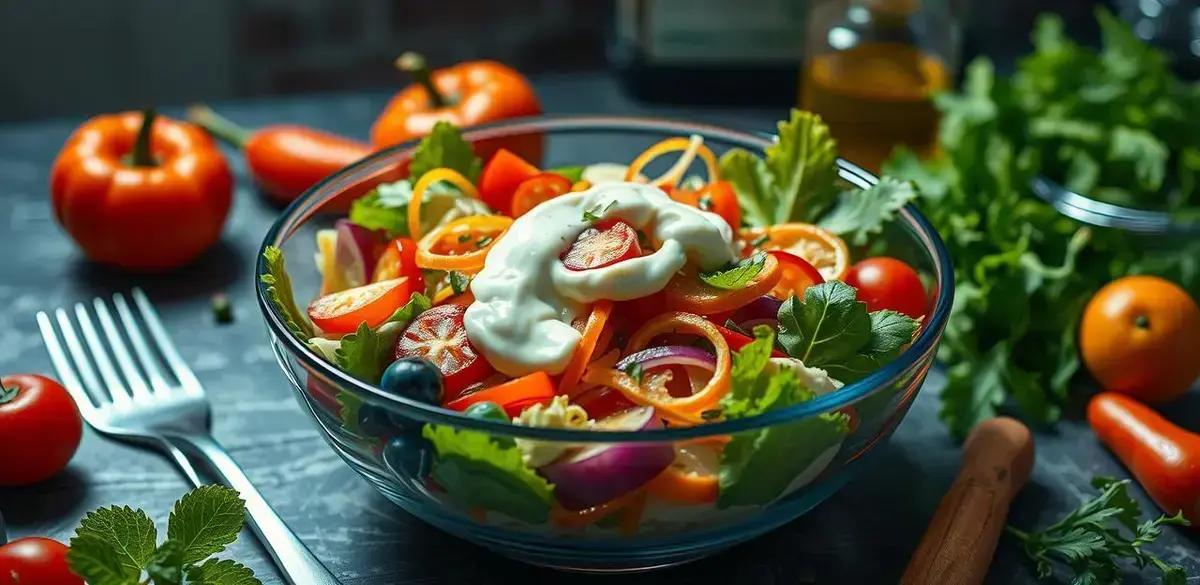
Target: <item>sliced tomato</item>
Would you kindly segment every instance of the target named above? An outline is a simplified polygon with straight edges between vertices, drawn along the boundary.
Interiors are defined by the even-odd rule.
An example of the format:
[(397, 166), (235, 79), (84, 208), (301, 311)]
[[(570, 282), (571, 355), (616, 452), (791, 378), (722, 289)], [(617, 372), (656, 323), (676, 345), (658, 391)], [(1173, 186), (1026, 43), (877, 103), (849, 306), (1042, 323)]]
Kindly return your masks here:
[(781, 276), (779, 281), (771, 292), (772, 296), (785, 300), (792, 296), (802, 297), (808, 287), (825, 282), (824, 278), (814, 266), (803, 258), (782, 250), (773, 250), (768, 253), (775, 257), (779, 262), (781, 270)]
[[(749, 336), (743, 334), (729, 329), (719, 324), (716, 325), (718, 330), (725, 339), (731, 351), (737, 351), (754, 340)], [(787, 357), (785, 353), (774, 347), (771, 353), (772, 357)]]
[(779, 281), (782, 275), (778, 261), (773, 255), (766, 255), (763, 267), (755, 277), (741, 289), (727, 290), (714, 287), (704, 282), (694, 272), (682, 271), (672, 278), (664, 289), (665, 311), (679, 311), (703, 315), (711, 315), (733, 310), (746, 304), (771, 291)]
[(512, 196), (509, 211), (511, 217), (516, 218), (521, 216), (540, 204), (570, 191), (572, 187), (571, 181), (560, 175), (555, 173), (540, 173), (520, 183)]
[(555, 395), (555, 386), (549, 375), (544, 372), (536, 372), (495, 386), (462, 395), (446, 403), (444, 407), (458, 411), (464, 411), (472, 405), (481, 402), (494, 402), (503, 408), (508, 416), (516, 417), (526, 408), (535, 404), (548, 404)]
[(444, 304), (432, 308), (420, 314), (403, 332), (396, 341), (394, 358), (416, 357), (424, 359), (435, 365), (442, 372), (446, 399), (456, 398), (463, 389), (482, 380), (493, 372), (491, 365), (470, 343), (463, 322), (465, 307), (455, 304)]
[(307, 309), (308, 315), (316, 326), (327, 335), (340, 335), (354, 332), (362, 322), (373, 328), (381, 324), (406, 302), (415, 290), (413, 283), (408, 277), (401, 277), (370, 284), (326, 295), (314, 300)]
[(636, 231), (627, 223), (618, 220), (610, 223), (602, 223), (583, 232), (572, 246), (562, 256), (563, 264), (569, 269), (579, 271), (606, 267), (628, 259), (641, 256), (641, 249)]
[(479, 198), (495, 211), (500, 212), (506, 212), (511, 208), (511, 204), (514, 193), (522, 182), (538, 174), (539, 169), (512, 152), (502, 148), (496, 152), (485, 167), (481, 175), (478, 186)]
[(372, 283), (402, 277), (408, 277), (417, 290), (423, 290), (425, 286), (424, 276), (416, 261), (417, 245), (415, 241), (409, 238), (399, 237), (388, 243), (376, 264), (373, 272)]
[(590, 419), (601, 420), (613, 414), (627, 410), (636, 406), (633, 402), (629, 401), (619, 390), (603, 386), (597, 386), (577, 396), (573, 401), (587, 412)]

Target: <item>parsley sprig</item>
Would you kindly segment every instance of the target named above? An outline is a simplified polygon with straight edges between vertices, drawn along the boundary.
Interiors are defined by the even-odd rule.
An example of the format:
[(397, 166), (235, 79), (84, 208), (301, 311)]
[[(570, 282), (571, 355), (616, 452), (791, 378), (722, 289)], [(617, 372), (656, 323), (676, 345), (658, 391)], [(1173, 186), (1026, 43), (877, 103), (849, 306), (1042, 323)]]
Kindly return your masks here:
[(1039, 579), (1053, 576), (1055, 563), (1062, 563), (1071, 569), (1075, 575), (1072, 583), (1101, 585), (1121, 582), (1122, 573), (1119, 563), (1124, 560), (1132, 562), (1139, 570), (1152, 565), (1161, 573), (1163, 585), (1183, 585), (1188, 579), (1182, 567), (1170, 564), (1143, 548), (1153, 543), (1161, 533), (1161, 525), (1187, 526), (1189, 522), (1179, 513), (1173, 516), (1161, 515), (1157, 518), (1139, 523), (1140, 506), (1127, 492), (1130, 480), (1118, 480), (1097, 476), (1091, 484), (1102, 492), (1097, 497), (1084, 503), (1061, 520), (1041, 531), (1024, 532), (1009, 525), (1008, 532), (1018, 539), (1025, 554), (1035, 563)]
[(700, 280), (713, 287), (725, 290), (739, 290), (746, 287), (757, 277), (764, 267), (766, 259), (766, 253), (759, 252), (730, 266), (710, 272), (699, 273)]
[(612, 200), (605, 205), (598, 204), (591, 208), (583, 211), (581, 221), (592, 224), (599, 222), (603, 217), (612, 207), (616, 205), (616, 200)]
[(169, 517), (167, 539), (160, 544), (154, 522), (143, 510), (113, 506), (92, 511), (84, 517), (71, 540), (67, 560), (72, 571), (94, 585), (262, 585), (250, 569), (234, 561), (209, 558), (235, 541), (244, 524), (245, 505), (236, 490), (216, 485), (198, 487), (177, 501)]

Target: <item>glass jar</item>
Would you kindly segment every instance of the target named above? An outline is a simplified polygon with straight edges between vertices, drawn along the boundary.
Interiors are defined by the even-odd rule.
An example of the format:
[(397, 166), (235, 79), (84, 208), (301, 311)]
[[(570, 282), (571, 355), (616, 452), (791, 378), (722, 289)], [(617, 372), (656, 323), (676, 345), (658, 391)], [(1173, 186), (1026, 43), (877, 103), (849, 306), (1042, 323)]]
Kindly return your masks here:
[(904, 145), (925, 156), (936, 149), (938, 114), (932, 103), (932, 94), (950, 88), (958, 65), (960, 36), (958, 20), (953, 15), (948, 0), (834, 0), (814, 3), (809, 19), (805, 65), (800, 84), (800, 107), (820, 114), (839, 143), (839, 153), (876, 172), (894, 147)]

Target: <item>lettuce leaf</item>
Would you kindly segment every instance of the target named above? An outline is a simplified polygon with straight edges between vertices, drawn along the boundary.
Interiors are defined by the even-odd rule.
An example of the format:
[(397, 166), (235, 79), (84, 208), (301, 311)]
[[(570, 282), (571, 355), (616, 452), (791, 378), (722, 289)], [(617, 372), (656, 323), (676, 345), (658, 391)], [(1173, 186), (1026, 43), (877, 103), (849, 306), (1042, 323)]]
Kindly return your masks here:
[(854, 245), (866, 245), (871, 237), (882, 232), (884, 225), (892, 221), (899, 209), (916, 199), (917, 195), (910, 182), (902, 182), (890, 177), (884, 177), (875, 185), (867, 189), (858, 189), (846, 191), (841, 194), (835, 207), (820, 220), (819, 225), (841, 236)]
[(546, 522), (552, 504), (554, 487), (523, 462), (521, 451), (512, 444), (502, 445), (483, 432), (468, 430), (457, 430), (449, 426), (426, 424), (422, 433), (432, 444), (437, 455), (431, 475), (456, 503), (468, 509), (480, 508), (501, 513), (523, 522), (534, 524)]
[(261, 282), (267, 286), (266, 293), (271, 303), (275, 305), (286, 327), (300, 340), (306, 341), (315, 335), (315, 330), (305, 314), (296, 305), (290, 279), (286, 269), (286, 264), (282, 250), (274, 246), (267, 246), (263, 252), (267, 273), (260, 276)]

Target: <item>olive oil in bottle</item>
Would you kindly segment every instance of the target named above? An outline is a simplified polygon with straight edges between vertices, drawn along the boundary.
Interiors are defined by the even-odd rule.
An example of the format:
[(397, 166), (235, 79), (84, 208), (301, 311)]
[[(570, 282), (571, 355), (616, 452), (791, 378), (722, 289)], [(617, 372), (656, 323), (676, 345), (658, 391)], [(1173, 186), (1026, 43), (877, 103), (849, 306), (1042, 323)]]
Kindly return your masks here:
[(894, 147), (903, 145), (925, 156), (936, 148), (938, 114), (932, 103), (932, 94), (950, 88), (957, 63), (958, 27), (947, 10), (933, 10), (936, 0), (836, 0), (815, 6), (810, 22), (809, 43), (800, 94), (801, 107), (822, 115), (838, 142), (840, 155), (876, 173)]

